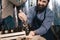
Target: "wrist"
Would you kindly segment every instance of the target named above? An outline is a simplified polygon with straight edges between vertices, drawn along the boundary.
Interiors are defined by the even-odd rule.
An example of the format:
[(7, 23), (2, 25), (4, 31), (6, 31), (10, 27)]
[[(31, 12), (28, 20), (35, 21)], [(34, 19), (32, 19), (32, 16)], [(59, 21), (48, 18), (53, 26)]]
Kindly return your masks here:
[(34, 32), (34, 35), (36, 35), (36, 31), (32, 31)]

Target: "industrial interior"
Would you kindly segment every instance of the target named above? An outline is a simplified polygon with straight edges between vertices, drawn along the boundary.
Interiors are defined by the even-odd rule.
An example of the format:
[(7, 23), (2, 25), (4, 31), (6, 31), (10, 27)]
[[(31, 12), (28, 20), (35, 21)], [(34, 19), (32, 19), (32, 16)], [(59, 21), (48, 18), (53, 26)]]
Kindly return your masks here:
[[(36, 6), (36, 3), (37, 1), (36, 0), (0, 0), (0, 40), (47, 40), (47, 39), (40, 35), (36, 35), (36, 36), (34, 36), (35, 38), (30, 38), (30, 36), (28, 36), (28, 35), (30, 31), (29, 31), (29, 28), (28, 27), (30, 27), (30, 25), (27, 24), (27, 22), (26, 23), (21, 22), (21, 20), (18, 17), (19, 10), (22, 10), (27, 15), (29, 13), (30, 9), (29, 8)], [(53, 21), (51, 27), (52, 32), (51, 33), (53, 33), (54, 36), (54, 40), (60, 40), (60, 3), (59, 2), (60, 2), (60, 0), (50, 0), (49, 4), (48, 4), (48, 8), (53, 11), (55, 14), (54, 14), (54, 22)], [(49, 34), (48, 36), (50, 36)], [(40, 36), (40, 38), (38, 36)], [(37, 39), (38, 37), (39, 39)], [(53, 37), (51, 36), (53, 38)], [(50, 32), (49, 32), (50, 33)]]

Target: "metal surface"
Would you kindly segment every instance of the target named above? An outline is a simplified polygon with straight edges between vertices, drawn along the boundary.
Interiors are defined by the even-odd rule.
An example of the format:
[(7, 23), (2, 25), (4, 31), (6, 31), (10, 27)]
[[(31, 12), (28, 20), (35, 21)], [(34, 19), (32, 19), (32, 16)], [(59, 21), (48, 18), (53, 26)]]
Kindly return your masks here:
[(16, 6), (15, 6), (14, 11), (15, 12), (14, 15), (15, 20), (14, 18), (15, 22), (15, 27), (18, 27), (18, 19), (17, 15), (18, 15)]

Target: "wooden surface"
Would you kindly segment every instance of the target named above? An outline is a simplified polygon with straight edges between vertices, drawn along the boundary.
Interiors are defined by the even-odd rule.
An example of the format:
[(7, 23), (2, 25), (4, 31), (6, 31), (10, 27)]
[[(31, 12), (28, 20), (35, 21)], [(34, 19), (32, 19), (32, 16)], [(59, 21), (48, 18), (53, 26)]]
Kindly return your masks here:
[(13, 39), (20, 40), (24, 39), (25, 40), (47, 40), (44, 38), (39, 36), (35, 36), (31, 38), (25, 35), (21, 35), (23, 36), (16, 36), (12, 37), (2, 38), (0, 40), (9, 40)]
[(26, 36), (25, 33), (25, 31), (21, 32), (18, 32), (14, 33), (4, 34), (0, 34), (0, 40), (6, 40), (17, 39), (21, 37), (22, 38)]
[(20, 35), (25, 35), (25, 31), (21, 32), (18, 32), (14, 33), (4, 34), (0, 34), (1, 39), (3, 37), (5, 37), (15, 36)]
[(13, 40), (11, 39), (22, 40), (22, 39), (25, 40), (47, 40), (39, 35), (31, 36), (26, 36), (25, 31), (22, 32), (19, 32), (6, 34), (0, 34), (0, 40)]

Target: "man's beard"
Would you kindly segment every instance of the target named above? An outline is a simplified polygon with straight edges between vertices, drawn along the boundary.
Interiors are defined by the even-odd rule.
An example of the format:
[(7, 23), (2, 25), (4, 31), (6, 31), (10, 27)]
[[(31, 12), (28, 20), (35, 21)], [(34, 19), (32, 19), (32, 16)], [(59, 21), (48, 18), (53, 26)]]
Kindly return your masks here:
[(43, 7), (45, 6), (40, 7), (40, 5), (37, 5), (35, 9), (36, 11), (41, 13), (42, 12), (46, 9), (47, 6)]

